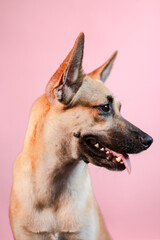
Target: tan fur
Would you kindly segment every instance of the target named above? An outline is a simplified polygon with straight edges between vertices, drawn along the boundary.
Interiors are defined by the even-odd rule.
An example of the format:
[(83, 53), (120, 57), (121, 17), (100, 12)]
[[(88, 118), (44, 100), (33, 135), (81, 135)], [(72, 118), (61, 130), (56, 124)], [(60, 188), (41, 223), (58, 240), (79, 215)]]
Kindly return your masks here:
[[(78, 150), (78, 139), (72, 136), (79, 131), (82, 134), (102, 131), (110, 127), (111, 121), (102, 121), (96, 110), (90, 106), (102, 104), (106, 102), (106, 96), (111, 95), (113, 96), (109, 90), (105, 88), (100, 80), (93, 80), (98, 76), (93, 73), (89, 76), (83, 75), (81, 69), (79, 79), (84, 79), (78, 90), (74, 95), (67, 108), (64, 104), (56, 99), (54, 92), (64, 78), (64, 74), (72, 59), (75, 53), (77, 44), (83, 39), (81, 35), (75, 44), (74, 48), (56, 73), (51, 79), (47, 87), (46, 93), (37, 100), (34, 104), (31, 113), (23, 150), (15, 161), (14, 168), (14, 177), (12, 189), (10, 211), (10, 220), (13, 233), (15, 240), (48, 240), (52, 239), (65, 240), (107, 240), (111, 239), (105, 227), (104, 222), (94, 197), (92, 190), (87, 164), (80, 158)], [(119, 103), (115, 99), (115, 112), (119, 112), (118, 107)]]

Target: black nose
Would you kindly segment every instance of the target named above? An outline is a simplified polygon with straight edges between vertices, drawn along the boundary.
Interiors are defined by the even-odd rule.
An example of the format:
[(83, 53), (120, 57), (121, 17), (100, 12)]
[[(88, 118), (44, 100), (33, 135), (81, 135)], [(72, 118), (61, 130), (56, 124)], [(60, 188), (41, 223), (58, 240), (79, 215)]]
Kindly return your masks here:
[(149, 148), (153, 141), (152, 137), (150, 137), (150, 136), (146, 134), (146, 135), (140, 137), (140, 141), (143, 146), (145, 149)]

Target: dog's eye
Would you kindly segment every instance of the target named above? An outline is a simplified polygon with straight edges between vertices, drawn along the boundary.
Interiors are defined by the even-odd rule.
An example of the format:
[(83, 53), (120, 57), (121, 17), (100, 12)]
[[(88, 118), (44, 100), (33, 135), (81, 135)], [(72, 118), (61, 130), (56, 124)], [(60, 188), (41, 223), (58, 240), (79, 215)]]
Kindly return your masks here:
[(110, 104), (107, 104), (100, 106), (100, 110), (105, 113), (111, 112), (110, 111), (111, 109)]
[(112, 111), (112, 105), (108, 103), (109, 104), (105, 104), (97, 106), (93, 106), (93, 108), (95, 108), (99, 110), (100, 115), (107, 115), (111, 113)]

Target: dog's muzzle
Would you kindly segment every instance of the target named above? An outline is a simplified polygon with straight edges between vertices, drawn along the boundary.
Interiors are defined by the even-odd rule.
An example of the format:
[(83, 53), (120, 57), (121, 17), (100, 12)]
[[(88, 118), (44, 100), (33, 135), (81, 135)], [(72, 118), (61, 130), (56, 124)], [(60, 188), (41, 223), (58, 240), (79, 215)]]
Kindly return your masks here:
[(126, 125), (125, 129), (118, 128), (116, 127), (107, 131), (101, 132), (99, 135), (98, 133), (94, 134), (89, 134), (79, 138), (79, 142), (81, 151), (84, 155), (85, 162), (90, 162), (98, 166), (104, 167), (110, 170), (116, 170), (120, 171), (126, 168), (130, 174), (131, 168), (130, 160), (128, 154), (132, 154), (139, 153), (144, 150), (148, 149), (151, 145), (153, 141), (152, 137), (142, 131), (130, 123), (126, 121)]

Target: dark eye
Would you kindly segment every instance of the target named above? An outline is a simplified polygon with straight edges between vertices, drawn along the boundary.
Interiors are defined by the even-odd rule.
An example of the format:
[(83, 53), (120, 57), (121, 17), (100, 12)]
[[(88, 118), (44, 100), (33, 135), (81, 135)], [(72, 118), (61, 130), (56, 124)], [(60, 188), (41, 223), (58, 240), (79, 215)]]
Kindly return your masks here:
[(99, 110), (99, 114), (102, 115), (107, 115), (113, 112), (111, 111), (113, 110), (112, 107), (112, 105), (108, 103), (100, 105), (96, 106), (93, 106), (93, 108), (97, 108), (95, 109)]
[(106, 105), (103, 105), (100, 107), (101, 109), (104, 113), (108, 113), (111, 109), (110, 105), (108, 104), (104, 104)]

